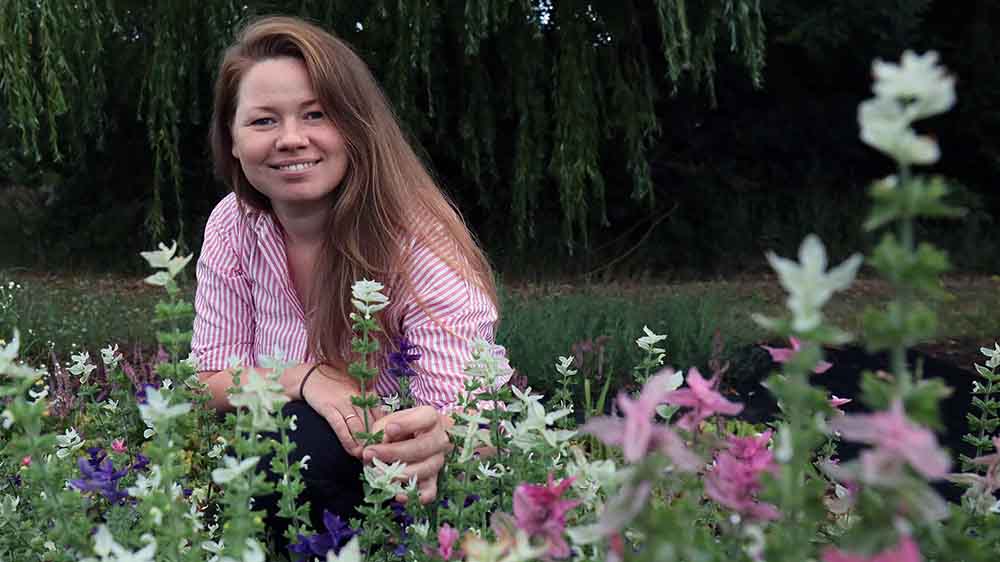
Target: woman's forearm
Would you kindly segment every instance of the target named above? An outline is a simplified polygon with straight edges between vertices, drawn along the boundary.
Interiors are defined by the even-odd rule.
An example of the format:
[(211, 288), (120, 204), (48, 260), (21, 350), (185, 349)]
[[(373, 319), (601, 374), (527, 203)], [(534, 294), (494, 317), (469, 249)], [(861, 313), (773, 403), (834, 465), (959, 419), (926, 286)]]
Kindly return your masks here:
[[(210, 407), (222, 412), (230, 411), (234, 408), (229, 401), (229, 396), (227, 392), (232, 385), (234, 369), (227, 369), (220, 371), (205, 371), (198, 374), (200, 381), (207, 386), (211, 397), (208, 403)], [(285, 370), (280, 377), (278, 381), (283, 387), (285, 395), (291, 400), (300, 400), (299, 389), (303, 378), (313, 365), (308, 363), (296, 365)], [(272, 369), (254, 367), (241, 369), (240, 384), (245, 385), (248, 381), (249, 372), (253, 371), (262, 376), (271, 375)]]

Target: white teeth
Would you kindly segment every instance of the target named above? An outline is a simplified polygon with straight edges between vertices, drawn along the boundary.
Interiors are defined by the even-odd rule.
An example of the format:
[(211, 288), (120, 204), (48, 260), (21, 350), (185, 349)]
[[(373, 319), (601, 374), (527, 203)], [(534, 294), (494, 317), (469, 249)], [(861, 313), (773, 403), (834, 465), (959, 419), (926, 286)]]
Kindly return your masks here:
[(319, 161), (315, 162), (301, 163), (282, 166), (278, 166), (278, 169), (284, 171), (299, 171), (307, 169), (312, 167), (316, 165)]

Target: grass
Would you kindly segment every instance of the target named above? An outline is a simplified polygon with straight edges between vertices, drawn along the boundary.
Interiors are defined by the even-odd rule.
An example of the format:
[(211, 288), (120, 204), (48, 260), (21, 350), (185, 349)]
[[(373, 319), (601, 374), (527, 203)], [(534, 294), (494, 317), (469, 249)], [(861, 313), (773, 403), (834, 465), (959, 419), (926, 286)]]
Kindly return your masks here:
[[(701, 282), (575, 286), (556, 285), (504, 287), (501, 299), (501, 322), (496, 339), (508, 349), (511, 362), (539, 390), (549, 390), (557, 377), (553, 366), (557, 356), (573, 354), (573, 343), (606, 335), (604, 370), (624, 382), (630, 381), (630, 367), (638, 362), (639, 352), (634, 343), (645, 325), (656, 333), (669, 335), (664, 344), (668, 363), (679, 367), (704, 366), (709, 358), (713, 334), (718, 330), (731, 354), (748, 344), (765, 340), (769, 337), (749, 319), (752, 312), (781, 316), (785, 295), (773, 279), (757, 278)], [(155, 339), (151, 311), (163, 292), (142, 282), (141, 278), (110, 276), (56, 276), (20, 271), (0, 272), (0, 339), (6, 336), (15, 325), (20, 327), (26, 357), (35, 361), (47, 359), (51, 348), (64, 360), (73, 350), (88, 349), (94, 357), (98, 349), (114, 342), (126, 350), (137, 344), (148, 348)], [(993, 277), (955, 277), (947, 279), (944, 286), (951, 296), (939, 307), (940, 339), (962, 341), (973, 353), (977, 349), (969, 340), (989, 345), (1000, 333), (1000, 279)], [(835, 296), (825, 312), (839, 325), (856, 333), (860, 330), (858, 319), (865, 306), (881, 303), (889, 296), (888, 287), (880, 281), (860, 280), (846, 293)], [(193, 300), (193, 281), (186, 287), (187, 298)]]

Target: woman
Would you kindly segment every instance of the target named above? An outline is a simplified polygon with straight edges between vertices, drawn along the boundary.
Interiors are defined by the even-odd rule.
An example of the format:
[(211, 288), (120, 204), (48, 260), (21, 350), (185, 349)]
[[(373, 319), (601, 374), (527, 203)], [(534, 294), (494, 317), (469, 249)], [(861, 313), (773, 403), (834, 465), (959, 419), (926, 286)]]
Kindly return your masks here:
[[(464, 387), (463, 365), (470, 357), (469, 342), (479, 336), (491, 341), (497, 317), (496, 296), (488, 261), (457, 214), (405, 139), (384, 96), (365, 64), (345, 43), (313, 25), (294, 18), (272, 17), (249, 24), (223, 56), (216, 83), (211, 138), (216, 173), (234, 191), (220, 202), (209, 218), (197, 267), (196, 316), (192, 348), (212, 397), (210, 404), (220, 410), (231, 409), (226, 392), (231, 383), (230, 357), (260, 372), (259, 359), (279, 352), (297, 364), (279, 377), (290, 402), (285, 409), (299, 418), (294, 436), (299, 455), (310, 454), (306, 495), (315, 508), (344, 513), (357, 498), (340, 492), (358, 483), (359, 460), (404, 461), (418, 481), (421, 501), (430, 502), (436, 494), (436, 477), (448, 446), (446, 413)], [(383, 416), (374, 423), (374, 430), (385, 430), (386, 441), (363, 450), (351, 435), (363, 429), (361, 414), (349, 400), (360, 391), (358, 383), (345, 373), (350, 354), (350, 286), (362, 277), (383, 282), (392, 304), (379, 315), (384, 345), (404, 338), (422, 350), (410, 388), (418, 406)], [(383, 369), (374, 388), (383, 397), (395, 392), (398, 384)]]

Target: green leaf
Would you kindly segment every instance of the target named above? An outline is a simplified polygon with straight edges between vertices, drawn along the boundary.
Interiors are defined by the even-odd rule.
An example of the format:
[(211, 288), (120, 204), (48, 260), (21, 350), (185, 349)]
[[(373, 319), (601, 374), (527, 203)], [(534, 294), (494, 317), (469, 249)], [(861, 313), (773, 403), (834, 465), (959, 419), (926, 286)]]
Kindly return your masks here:
[(937, 331), (937, 318), (934, 312), (921, 302), (912, 303), (907, 307), (896, 301), (889, 303), (883, 312), (867, 306), (861, 320), (867, 340), (866, 348), (871, 352), (885, 350), (899, 346), (908, 347), (932, 337)]

